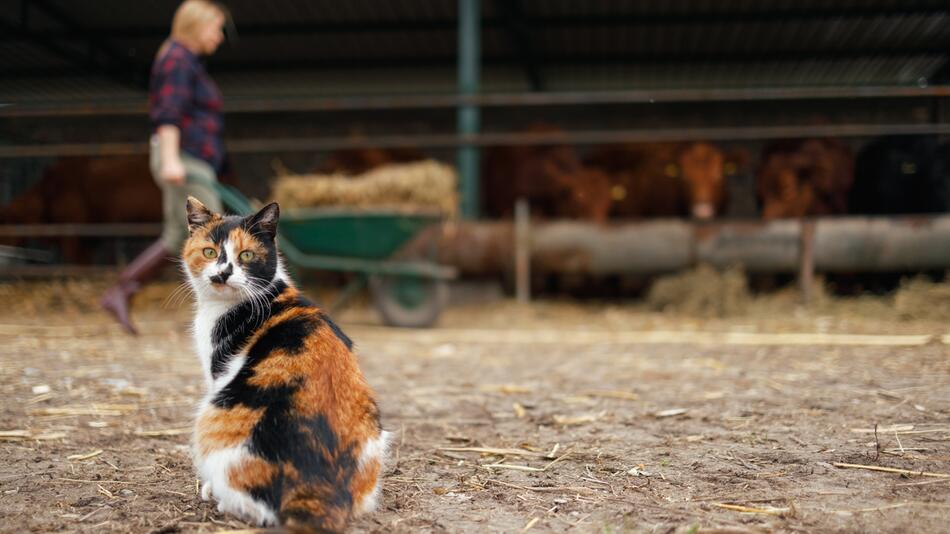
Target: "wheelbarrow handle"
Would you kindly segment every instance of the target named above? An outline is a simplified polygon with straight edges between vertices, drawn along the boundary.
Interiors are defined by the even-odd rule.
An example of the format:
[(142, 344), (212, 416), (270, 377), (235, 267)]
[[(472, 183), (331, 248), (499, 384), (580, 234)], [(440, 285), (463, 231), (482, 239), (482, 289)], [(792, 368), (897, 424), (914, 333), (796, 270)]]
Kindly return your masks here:
[(232, 211), (239, 215), (249, 215), (254, 213), (255, 211), (248, 198), (234, 188), (203, 176), (193, 175), (189, 175), (186, 180), (191, 184), (199, 185), (212, 190), (216, 192), (224, 205)]

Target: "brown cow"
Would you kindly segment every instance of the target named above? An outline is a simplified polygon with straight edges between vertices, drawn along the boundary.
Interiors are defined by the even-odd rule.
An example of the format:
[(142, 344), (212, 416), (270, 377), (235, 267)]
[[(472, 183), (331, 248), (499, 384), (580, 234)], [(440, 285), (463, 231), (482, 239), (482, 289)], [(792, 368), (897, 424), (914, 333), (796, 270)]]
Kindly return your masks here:
[(726, 155), (720, 148), (705, 142), (684, 143), (645, 143), (604, 146), (594, 150), (586, 160), (589, 164), (610, 173), (613, 181), (612, 193), (614, 201), (611, 215), (620, 218), (630, 218), (676, 216), (691, 216), (701, 219), (708, 219), (723, 213), (727, 203), (726, 175), (733, 174), (745, 163), (742, 152)]
[[(61, 158), (46, 169), (42, 179), (6, 206), (0, 207), (0, 221), (4, 224), (82, 223), (137, 223), (158, 222), (162, 221), (162, 208), (161, 193), (151, 176), (147, 156), (122, 156), (105, 158), (77, 157)], [(90, 253), (79, 237), (64, 237), (57, 240), (61, 246), (64, 259), (71, 263), (81, 263), (89, 259)]]
[(764, 149), (761, 163), (756, 175), (758, 197), (762, 207), (762, 217), (767, 220), (815, 215), (843, 214), (847, 211), (848, 195), (854, 179), (854, 157), (849, 147), (836, 139), (803, 139), (779, 141), (771, 144)]
[[(602, 222), (606, 220), (611, 202), (609, 177), (603, 171), (584, 166), (573, 147), (562, 144), (549, 145), (492, 147), (485, 151), (482, 170), (482, 190), (483, 204), (488, 215), (507, 218), (512, 215), (515, 203), (520, 198), (525, 198), (531, 205), (532, 215), (549, 218), (570, 218)], [(561, 130), (547, 125), (533, 125), (526, 131), (538, 133), (553, 133)]]

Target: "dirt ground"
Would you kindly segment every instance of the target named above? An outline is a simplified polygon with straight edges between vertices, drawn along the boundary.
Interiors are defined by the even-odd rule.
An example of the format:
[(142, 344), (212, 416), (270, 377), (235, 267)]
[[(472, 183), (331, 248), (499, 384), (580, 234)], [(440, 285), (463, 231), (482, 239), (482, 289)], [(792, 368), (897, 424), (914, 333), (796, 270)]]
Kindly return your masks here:
[[(416, 331), (382, 328), (371, 311), (357, 305), (336, 317), (357, 344), (363, 370), (378, 393), (385, 426), (395, 434), (380, 511), (353, 523), (353, 532), (946, 532), (950, 531), (950, 365), (946, 324), (890, 317), (884, 304), (877, 315), (854, 314), (845, 309), (810, 311), (776, 305), (772, 314), (757, 306), (738, 318), (711, 319), (647, 312), (634, 305), (543, 301), (526, 308), (477, 288), (462, 294), (436, 329)], [(248, 527), (199, 500), (188, 452), (189, 429), (202, 378), (187, 335), (188, 303), (165, 302), (174, 285), (152, 286), (137, 304), (137, 316), (144, 332), (138, 339), (122, 335), (92, 304), (101, 282), (77, 282), (64, 285), (0, 284), (0, 432), (0, 532), (219, 532)], [(903, 470), (916, 474), (869, 470), (844, 464)]]

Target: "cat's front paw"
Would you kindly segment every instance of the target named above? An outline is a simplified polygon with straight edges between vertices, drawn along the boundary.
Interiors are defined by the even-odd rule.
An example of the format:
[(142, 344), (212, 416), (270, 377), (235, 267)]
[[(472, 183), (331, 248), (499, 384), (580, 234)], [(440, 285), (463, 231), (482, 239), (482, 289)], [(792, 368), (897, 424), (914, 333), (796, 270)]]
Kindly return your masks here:
[(212, 494), (211, 482), (206, 482), (202, 484), (200, 493), (202, 501), (210, 501)]
[(217, 511), (222, 514), (230, 514), (250, 524), (262, 527), (276, 526), (278, 523), (276, 515), (263, 504), (257, 503), (248, 497), (242, 496), (236, 498), (219, 500), (217, 507)]

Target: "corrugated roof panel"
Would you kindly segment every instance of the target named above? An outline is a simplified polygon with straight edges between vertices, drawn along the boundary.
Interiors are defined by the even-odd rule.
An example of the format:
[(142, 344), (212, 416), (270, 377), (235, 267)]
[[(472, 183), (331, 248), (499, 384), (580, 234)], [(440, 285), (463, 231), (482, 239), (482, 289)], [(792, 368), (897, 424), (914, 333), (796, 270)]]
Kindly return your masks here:
[(4, 42), (0, 40), (0, 58), (3, 58), (2, 63), (2, 68), (12, 70), (33, 68), (38, 65), (47, 66), (51, 68), (64, 68), (72, 65), (65, 60), (46, 50), (32, 44), (22, 42), (12, 41)]

